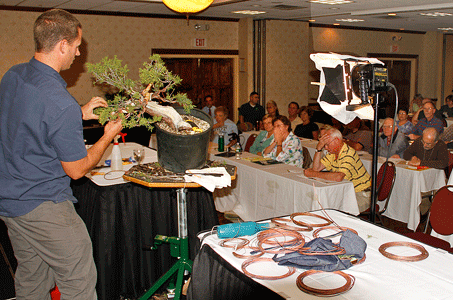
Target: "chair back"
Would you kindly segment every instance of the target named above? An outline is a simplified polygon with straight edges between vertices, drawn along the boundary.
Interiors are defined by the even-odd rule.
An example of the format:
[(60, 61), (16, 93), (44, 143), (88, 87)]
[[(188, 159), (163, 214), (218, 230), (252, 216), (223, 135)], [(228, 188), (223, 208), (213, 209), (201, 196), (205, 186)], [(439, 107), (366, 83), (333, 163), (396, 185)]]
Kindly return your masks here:
[(438, 233), (444, 235), (449, 235), (453, 234), (453, 185), (447, 185), (438, 190), (434, 196), (430, 211), (429, 221), (433, 229)]
[(380, 207), (379, 213), (383, 213), (387, 209), (388, 203), (393, 187), (396, 177), (396, 168), (394, 162), (388, 161), (382, 164), (378, 172), (377, 177), (377, 185), (378, 183), (377, 190), (378, 188), (377, 197), (377, 201), (386, 201)]
[(257, 134), (251, 134), (247, 140), (246, 144), (244, 148), (244, 151), (249, 152), (250, 148), (253, 144), (257, 136)]
[(306, 147), (302, 147), (303, 157), (303, 166), (301, 166), (305, 169), (310, 168), (312, 163), (313, 162), (310, 154), (307, 148)]

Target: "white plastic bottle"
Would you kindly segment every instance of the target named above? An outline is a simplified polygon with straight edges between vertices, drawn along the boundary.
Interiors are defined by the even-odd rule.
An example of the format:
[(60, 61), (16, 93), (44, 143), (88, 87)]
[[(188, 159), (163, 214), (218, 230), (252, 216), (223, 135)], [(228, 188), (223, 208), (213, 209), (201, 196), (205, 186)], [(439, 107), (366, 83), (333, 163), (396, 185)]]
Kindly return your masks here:
[(119, 135), (114, 138), (114, 145), (112, 150), (111, 159), (111, 170), (115, 170), (114, 171), (123, 169), (122, 158), (120, 148), (118, 142)]

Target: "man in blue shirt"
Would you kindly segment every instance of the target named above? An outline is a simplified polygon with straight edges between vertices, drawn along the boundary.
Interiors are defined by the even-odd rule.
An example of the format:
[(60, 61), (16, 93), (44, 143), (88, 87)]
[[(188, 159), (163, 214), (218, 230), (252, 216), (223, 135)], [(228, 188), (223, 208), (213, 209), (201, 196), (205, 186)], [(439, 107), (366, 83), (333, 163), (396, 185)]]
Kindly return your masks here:
[(103, 137), (87, 151), (83, 139), (82, 118), (86, 120), (98, 118), (92, 113), (94, 108), (108, 104), (100, 97), (93, 98), (82, 108), (66, 89), (66, 84), (58, 72), (69, 69), (76, 56), (80, 55), (79, 49), (82, 39), (82, 30), (80, 22), (68, 12), (61, 10), (50, 10), (39, 16), (34, 25), (35, 55), (29, 62), (14, 66), (4, 75), (0, 84), (0, 170), (0, 219), (6, 223), (18, 265), (15, 276), (16, 294), (17, 299), (48, 299), (50, 290), (56, 283), (64, 299), (97, 299), (95, 288), (97, 275), (93, 259), (91, 241), (85, 225), (74, 209), (73, 202), (77, 202), (70, 187), (70, 180), (81, 178), (97, 164), (111, 141), (122, 129), (121, 122), (110, 122), (105, 127)]
[(425, 116), (425, 118), (423, 118), (418, 121), (411, 134), (407, 135), (411, 140), (415, 140), (421, 136), (425, 128), (431, 127), (435, 128), (439, 134), (443, 132), (444, 128), (442, 120), (438, 119), (435, 115), (436, 109), (433, 103), (431, 102), (427, 102), (423, 104), (423, 109)]

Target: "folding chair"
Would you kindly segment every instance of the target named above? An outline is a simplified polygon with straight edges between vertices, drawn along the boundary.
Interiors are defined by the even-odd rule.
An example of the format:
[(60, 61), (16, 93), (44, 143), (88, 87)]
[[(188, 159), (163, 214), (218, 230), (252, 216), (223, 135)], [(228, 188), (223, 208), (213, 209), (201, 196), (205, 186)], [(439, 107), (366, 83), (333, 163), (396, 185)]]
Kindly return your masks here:
[(244, 148), (244, 151), (249, 152), (250, 148), (253, 144), (257, 136), (257, 134), (251, 134), (247, 140), (246, 144)]

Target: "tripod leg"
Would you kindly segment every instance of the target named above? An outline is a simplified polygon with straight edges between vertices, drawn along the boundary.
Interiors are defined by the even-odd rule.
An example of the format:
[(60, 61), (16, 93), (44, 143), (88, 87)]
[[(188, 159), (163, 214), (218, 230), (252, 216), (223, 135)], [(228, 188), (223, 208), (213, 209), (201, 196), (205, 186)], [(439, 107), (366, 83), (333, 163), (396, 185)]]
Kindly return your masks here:
[[(139, 300), (146, 300), (150, 299), (155, 292), (172, 276), (175, 272), (178, 272), (181, 263), (178, 261), (173, 265), (169, 271), (168, 271), (162, 276), (159, 279), (144, 295), (139, 298)], [(179, 273), (178, 276), (179, 278)]]

